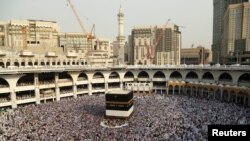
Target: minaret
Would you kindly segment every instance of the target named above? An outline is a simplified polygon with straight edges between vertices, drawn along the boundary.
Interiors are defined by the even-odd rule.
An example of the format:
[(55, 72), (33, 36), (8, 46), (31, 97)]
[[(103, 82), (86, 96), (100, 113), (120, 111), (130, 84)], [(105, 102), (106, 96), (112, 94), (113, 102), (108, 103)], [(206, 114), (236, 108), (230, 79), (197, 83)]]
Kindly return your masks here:
[(114, 48), (114, 55), (117, 56), (118, 62), (118, 64), (124, 64), (124, 54), (125, 56), (124, 51), (125, 43), (124, 28), (124, 15), (123, 10), (121, 5), (120, 7), (118, 15), (117, 13), (118, 21), (118, 36), (116, 37), (117, 41), (116, 39), (116, 44)]
[(117, 13), (118, 21), (118, 33), (117, 40), (120, 41), (125, 41), (124, 30), (124, 15), (123, 10), (121, 5), (120, 7), (118, 15)]

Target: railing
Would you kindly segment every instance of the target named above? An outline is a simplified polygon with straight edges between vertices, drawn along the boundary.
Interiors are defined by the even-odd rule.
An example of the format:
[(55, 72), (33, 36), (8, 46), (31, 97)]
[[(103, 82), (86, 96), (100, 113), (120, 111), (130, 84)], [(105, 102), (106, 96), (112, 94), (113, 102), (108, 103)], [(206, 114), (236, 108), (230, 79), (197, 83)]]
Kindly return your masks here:
[(22, 95), (16, 96), (16, 99), (19, 100), (23, 100), (28, 99), (35, 98), (35, 97), (34, 93), (33, 95), (31, 94), (29, 95)]
[(73, 93), (73, 90), (64, 90), (60, 91), (60, 95), (61, 94)]
[(219, 69), (228, 70), (250, 70), (250, 65), (223, 65), (219, 66), (213, 65), (214, 66), (206, 65), (115, 65), (111, 66), (91, 65), (70, 65), (68, 66), (31, 66), (21, 67), (23, 66), (18, 67), (0, 68), (0, 71), (2, 74), (10, 72), (26, 72), (35, 71), (33, 72), (40, 71), (56, 71), (75, 70), (88, 70), (95, 69), (93, 70), (100, 69), (104, 69), (102, 70), (116, 68), (135, 69), (179, 69), (202, 69), (221, 70)]
[(34, 83), (28, 82), (21, 82), (23, 83), (18, 83), (17, 85), (18, 87), (25, 86), (30, 86), (34, 85)]
[(8, 98), (0, 98), (0, 103), (10, 102), (11, 100)]
[(8, 88), (10, 86), (6, 85), (0, 85), (0, 88)]

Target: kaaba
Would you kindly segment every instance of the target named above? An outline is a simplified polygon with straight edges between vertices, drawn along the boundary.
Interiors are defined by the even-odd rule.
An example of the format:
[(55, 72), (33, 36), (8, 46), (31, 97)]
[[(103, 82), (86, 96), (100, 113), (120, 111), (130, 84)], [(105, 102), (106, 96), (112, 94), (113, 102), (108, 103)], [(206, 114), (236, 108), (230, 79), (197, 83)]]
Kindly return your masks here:
[(122, 90), (118, 90), (116, 91), (112, 91), (108, 92), (105, 96), (106, 102), (106, 117), (111, 117), (126, 118), (130, 117), (133, 111), (133, 93), (132, 91)]

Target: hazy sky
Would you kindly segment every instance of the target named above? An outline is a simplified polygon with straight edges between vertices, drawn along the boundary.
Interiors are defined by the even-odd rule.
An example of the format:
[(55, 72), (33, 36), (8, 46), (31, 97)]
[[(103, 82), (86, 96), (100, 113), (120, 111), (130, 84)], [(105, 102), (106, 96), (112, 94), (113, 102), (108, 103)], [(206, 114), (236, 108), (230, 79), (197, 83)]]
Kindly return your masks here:
[[(164, 25), (169, 18), (171, 22), (181, 26), (185, 26), (185, 28), (181, 28), (183, 40), (183, 47), (189, 47), (193, 44), (195, 45), (193, 46), (202, 45), (206, 47), (210, 47), (212, 42), (212, 26), (213, 4), (212, 0), (71, 0), (86, 29), (90, 30), (92, 25), (91, 21), (96, 24), (96, 33), (97, 37), (105, 37), (113, 39), (117, 36), (117, 15), (120, 5), (122, 5), (125, 15), (125, 35), (127, 36), (131, 33), (131, 29), (136, 25), (149, 25), (151, 24)], [(68, 5), (67, 7), (67, 0), (0, 0), (0, 20), (21, 19), (40, 19), (57, 21), (59, 24), (62, 32), (82, 32), (72, 11)]]

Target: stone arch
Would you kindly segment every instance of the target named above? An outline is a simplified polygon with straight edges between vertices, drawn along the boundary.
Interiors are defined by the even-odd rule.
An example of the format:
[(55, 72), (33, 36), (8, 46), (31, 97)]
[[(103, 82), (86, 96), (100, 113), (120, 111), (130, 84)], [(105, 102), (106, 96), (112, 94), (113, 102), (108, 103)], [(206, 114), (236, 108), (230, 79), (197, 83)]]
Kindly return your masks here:
[(175, 71), (171, 73), (169, 78), (173, 80), (182, 80), (182, 76), (180, 72), (176, 71)]
[(52, 60), (52, 64), (51, 62), (52, 66), (58, 65), (56, 63), (56, 61), (57, 61), (54, 57)]
[[(118, 73), (115, 71), (111, 72), (108, 76), (108, 88), (111, 89), (121, 89), (119, 88), (124, 87), (120, 85), (120, 77), (119, 73)], [(126, 85), (124, 84), (126, 83), (122, 84), (122, 85)]]
[(51, 65), (50, 64), (50, 60), (47, 60), (45, 64), (47, 66)]
[(38, 59), (35, 59), (34, 63), (33, 64), (34, 66), (38, 66), (39, 62)]
[(34, 74), (27, 74), (18, 79), (17, 84), (16, 82), (16, 86), (27, 86), (35, 84), (34, 83)]
[(33, 66), (33, 64), (32, 59), (29, 59), (27, 64), (29, 65), (27, 66)]
[(66, 66), (67, 64), (67, 62), (64, 58), (63, 63), (63, 65)]
[(25, 59), (22, 59), (21, 62), (21, 66), (25, 66)]
[(119, 73), (118, 73), (114, 71), (110, 73), (109, 78), (110, 79), (120, 79), (120, 77)]
[(250, 87), (250, 73), (245, 73), (241, 75), (238, 80), (238, 84), (239, 86), (243, 86)]
[(76, 65), (76, 60), (73, 60), (72, 63), (72, 65)]
[(219, 79), (219, 83), (226, 84), (232, 84), (233, 80), (231, 75), (229, 73), (225, 72), (220, 75), (218, 81)]
[(205, 80), (214, 80), (214, 77), (212, 73), (210, 72), (206, 72), (202, 75), (202, 79)]
[(83, 73), (80, 73), (77, 79), (77, 81), (88, 80), (88, 77), (86, 73), (82, 72)]
[(95, 72), (92, 79), (92, 90), (102, 90), (106, 88), (107, 84), (105, 82), (104, 84), (105, 80), (105, 75), (103, 73), (99, 72)]
[(8, 68), (11, 64), (11, 60), (9, 58), (6, 63), (6, 68)]
[(1, 58), (0, 61), (0, 67), (4, 68), (5, 66), (5, 64), (3, 60)]
[(9, 83), (3, 78), (0, 77), (0, 88), (9, 87)]
[(93, 75), (93, 79), (102, 79), (103, 78), (104, 79), (105, 78), (103, 73), (99, 72), (97, 72)]
[(45, 66), (45, 61), (42, 59), (40, 63), (41, 66)]
[(18, 59), (15, 59), (14, 63), (14, 67), (15, 66), (19, 67), (20, 65)]
[(56, 65), (59, 66), (61, 65), (61, 60), (59, 59), (57, 60), (56, 61)]
[(130, 71), (129, 71), (125, 73), (124, 78), (134, 78), (134, 74)]
[(61, 72), (60, 74), (59, 72), (58, 78), (61, 80), (66, 80), (64, 81), (68, 80), (66, 81), (72, 81), (73, 83), (73, 79), (71, 75), (67, 72)]
[(158, 72), (154, 73), (153, 78), (166, 78), (165, 74), (161, 71), (156, 71)]
[(162, 71), (158, 71), (154, 73), (153, 78), (153, 82), (152, 80), (153, 84), (153, 88), (154, 86), (157, 90), (157, 88), (165, 89), (166, 87), (166, 76), (165, 75)]
[(198, 74), (196, 72), (192, 71), (191, 71), (187, 73), (186, 78), (186, 79), (190, 79), (195, 80), (193, 79), (198, 80)]
[(149, 74), (145, 71), (141, 71), (140, 73), (139, 71), (138, 78), (145, 78), (149, 79)]
[(54, 72), (51, 72), (47, 73), (39, 73), (38, 76), (38, 80), (40, 85), (49, 84), (54, 84), (55, 82), (55, 73)]

